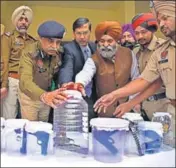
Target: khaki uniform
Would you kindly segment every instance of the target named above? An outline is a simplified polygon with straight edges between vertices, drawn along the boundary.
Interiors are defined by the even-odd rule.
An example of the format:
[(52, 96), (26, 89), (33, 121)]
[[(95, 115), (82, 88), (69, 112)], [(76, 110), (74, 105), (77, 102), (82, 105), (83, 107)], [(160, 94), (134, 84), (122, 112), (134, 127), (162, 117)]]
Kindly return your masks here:
[(40, 97), (44, 92), (49, 91), (51, 86), (53, 75), (58, 72), (59, 68), (61, 64), (60, 53), (56, 56), (50, 56), (45, 53), (42, 50), (39, 42), (36, 42), (32, 44), (27, 46), (23, 52), (22, 57), (20, 61), (20, 67), (19, 71), (20, 75), (20, 85), (19, 83), (20, 88), (19, 101), (20, 99), (22, 118), (24, 118), (29, 120), (42, 121), (48, 121), (49, 112), (50, 108), (42, 102), (40, 101)]
[[(167, 98), (173, 100), (169, 103), (167, 111), (172, 115), (172, 127), (174, 134), (174, 138), (175, 136), (175, 106), (174, 104), (176, 95), (175, 94), (175, 70), (175, 51), (176, 45), (174, 41), (170, 39), (168, 39), (168, 40), (155, 50), (155, 51), (152, 55), (150, 60), (147, 65), (141, 76), (144, 79), (150, 82), (152, 82), (156, 80), (157, 78), (161, 77), (166, 89), (166, 94)], [(171, 103), (172, 101), (172, 105)]]
[(4, 68), (2, 74), (5, 74), (3, 79), (4, 87), (7, 87), (8, 89), (8, 94), (3, 101), (3, 117), (7, 119), (10, 118), (16, 118), (17, 114), (17, 101), (18, 97), (19, 79), (18, 71), (19, 69), (19, 63), (22, 51), (27, 45), (32, 43), (36, 41), (34, 38), (29, 35), (28, 34), (25, 38), (20, 35), (18, 31), (15, 30), (11, 33), (7, 33), (3, 34), (7, 37), (8, 37), (8, 45), (5, 45), (3, 48), (3, 52), (2, 56), (4, 59), (4, 65), (5, 65), (9, 68)]
[[(136, 55), (138, 59), (139, 70), (140, 74), (143, 72), (151, 56), (156, 48), (163, 43), (164, 43), (165, 40), (158, 38), (155, 36), (154, 35), (150, 43), (147, 48), (142, 48), (142, 46), (140, 47), (138, 53), (137, 51)], [(145, 111), (150, 120), (151, 120), (154, 112), (166, 112), (167, 110), (167, 104), (168, 100), (165, 98), (160, 98), (162, 99), (154, 100), (150, 100), (148, 99), (142, 102), (142, 107)], [(153, 97), (155, 96), (155, 97), (160, 95), (165, 92), (165, 88), (163, 87), (157, 91)]]
[(8, 37), (4, 35), (2, 35), (1, 38), (1, 68), (0, 66), (1, 70), (1, 77), (0, 75), (1, 88), (6, 87), (7, 85), (7, 80), (6, 80), (8, 77), (8, 61), (4, 54), (3, 55), (4, 50), (2, 49), (8, 46)]

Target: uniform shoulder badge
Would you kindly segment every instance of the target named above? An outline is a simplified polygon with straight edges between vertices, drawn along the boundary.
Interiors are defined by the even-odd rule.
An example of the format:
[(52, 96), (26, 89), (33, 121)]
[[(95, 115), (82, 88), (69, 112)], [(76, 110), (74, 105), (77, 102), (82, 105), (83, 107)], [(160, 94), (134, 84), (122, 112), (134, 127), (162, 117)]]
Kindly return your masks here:
[(10, 37), (11, 33), (12, 32), (8, 32), (4, 33), (6, 36)]
[(28, 35), (32, 40), (36, 41), (38, 40), (30, 35)]
[(168, 50), (164, 51), (161, 53), (161, 59), (165, 59), (166, 58), (168, 54)]

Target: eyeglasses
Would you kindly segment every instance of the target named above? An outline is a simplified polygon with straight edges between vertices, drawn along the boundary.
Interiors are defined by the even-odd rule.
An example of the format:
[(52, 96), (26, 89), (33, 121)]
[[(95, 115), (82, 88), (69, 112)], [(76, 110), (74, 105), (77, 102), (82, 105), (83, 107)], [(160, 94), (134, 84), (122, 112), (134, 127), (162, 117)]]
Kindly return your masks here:
[(84, 36), (88, 35), (90, 31), (86, 31), (82, 32), (75, 32), (76, 35), (79, 36), (83, 35)]

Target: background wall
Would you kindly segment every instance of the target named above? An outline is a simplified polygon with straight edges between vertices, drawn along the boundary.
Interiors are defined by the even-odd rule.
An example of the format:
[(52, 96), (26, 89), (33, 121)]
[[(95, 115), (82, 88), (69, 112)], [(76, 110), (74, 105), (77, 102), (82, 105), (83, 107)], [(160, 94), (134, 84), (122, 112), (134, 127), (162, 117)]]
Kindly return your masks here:
[[(148, 1), (1, 1), (1, 21), (6, 27), (6, 31), (10, 31), (14, 29), (14, 27), (11, 22), (11, 16), (13, 12), (18, 6), (22, 5), (26, 5), (31, 7), (34, 13), (33, 21), (29, 29), (29, 34), (35, 37), (38, 35), (36, 31), (38, 27), (43, 21), (48, 20), (55, 20), (61, 23), (67, 28), (67, 33), (63, 40), (72, 40), (72, 25), (75, 20), (79, 17), (85, 17), (89, 18), (92, 23), (92, 31), (94, 32), (96, 25), (100, 22), (106, 20), (117, 20), (122, 24), (130, 22), (133, 16), (138, 13), (144, 12), (148, 12), (149, 8)], [(94, 33), (92, 33), (91, 40), (94, 40)], [(157, 34), (161, 37), (161, 32)]]

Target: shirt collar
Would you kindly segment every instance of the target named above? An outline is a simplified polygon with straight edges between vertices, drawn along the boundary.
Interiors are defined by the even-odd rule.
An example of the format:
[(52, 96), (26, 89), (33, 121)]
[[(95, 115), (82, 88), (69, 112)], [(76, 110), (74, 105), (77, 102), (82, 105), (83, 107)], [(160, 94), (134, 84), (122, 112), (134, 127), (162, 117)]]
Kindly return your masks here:
[(170, 43), (172, 46), (176, 47), (176, 45), (175, 40), (174, 42), (171, 38)]
[(80, 45), (81, 50), (84, 52), (85, 49), (88, 49), (89, 50), (88, 44), (87, 46), (82, 46)]
[[(16, 30), (14, 30), (14, 36), (16, 37), (20, 37), (24, 39), (23, 35), (22, 37), (21, 34)], [(26, 33), (26, 40), (30, 39), (29, 35)]]
[[(150, 50), (151, 51), (153, 51), (156, 47), (157, 40), (158, 40), (156, 36), (154, 35), (151, 41), (147, 47), (146, 49)], [(141, 46), (140, 47), (140, 48), (142, 51), (145, 50), (145, 48)]]
[(156, 36), (154, 35), (150, 43), (147, 48), (149, 50), (153, 51), (156, 47), (157, 40), (158, 40)]

